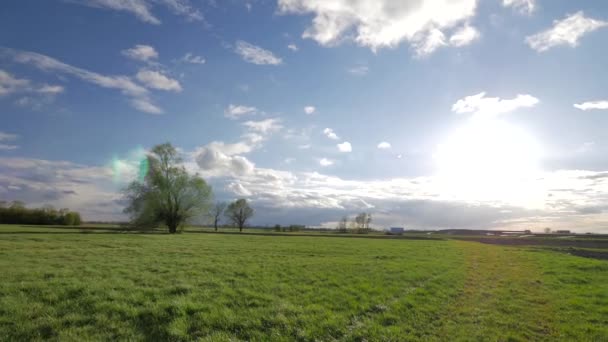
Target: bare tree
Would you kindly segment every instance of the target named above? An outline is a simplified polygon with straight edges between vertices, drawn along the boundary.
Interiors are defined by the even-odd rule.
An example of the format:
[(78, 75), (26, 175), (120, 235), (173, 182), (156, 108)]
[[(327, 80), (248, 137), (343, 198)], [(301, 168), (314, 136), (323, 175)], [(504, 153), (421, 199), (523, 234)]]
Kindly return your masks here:
[(345, 232), (347, 229), (348, 224), (348, 220), (349, 220), (347, 216), (343, 216), (340, 220), (338, 224), (338, 225), (337, 229), (341, 232)]
[(249, 205), (246, 199), (239, 199), (232, 203), (229, 204), (225, 212), (225, 216), (236, 226), (238, 227), (241, 233), (248, 219), (254, 215), (254, 211)]
[(225, 210), (228, 205), (226, 202), (216, 202), (212, 208), (211, 209), (211, 215), (213, 220), (214, 230), (218, 232), (218, 225)]

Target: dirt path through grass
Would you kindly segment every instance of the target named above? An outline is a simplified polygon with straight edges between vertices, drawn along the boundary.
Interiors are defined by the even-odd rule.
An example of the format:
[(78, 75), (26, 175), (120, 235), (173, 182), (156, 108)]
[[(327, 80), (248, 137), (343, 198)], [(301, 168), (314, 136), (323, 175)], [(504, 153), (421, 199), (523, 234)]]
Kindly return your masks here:
[(537, 266), (529, 253), (521, 249), (495, 246), (462, 241), (456, 243), (466, 254), (466, 278), (465, 285), (458, 298), (446, 311), (445, 321), (439, 333), (440, 340), (487, 340), (488, 336), (493, 336), (499, 340), (554, 340), (557, 332), (553, 329), (554, 311), (542, 279), (542, 272)]

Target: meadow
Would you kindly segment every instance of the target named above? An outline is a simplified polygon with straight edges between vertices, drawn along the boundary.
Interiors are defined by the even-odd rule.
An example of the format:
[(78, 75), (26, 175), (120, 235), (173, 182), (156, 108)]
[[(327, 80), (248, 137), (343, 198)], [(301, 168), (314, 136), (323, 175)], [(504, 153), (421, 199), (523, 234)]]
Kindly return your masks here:
[(0, 226), (0, 341), (60, 340), (65, 341), (102, 340), (239, 341), (330, 341), (487, 340), (508, 341), (551, 340), (608, 341), (608, 261), (576, 256), (561, 250), (538, 246), (505, 246), (450, 239), (425, 240), (302, 236), (264, 236), (253, 234), (205, 234), (190, 232), (175, 235), (126, 233), (109, 226), (91, 229)]

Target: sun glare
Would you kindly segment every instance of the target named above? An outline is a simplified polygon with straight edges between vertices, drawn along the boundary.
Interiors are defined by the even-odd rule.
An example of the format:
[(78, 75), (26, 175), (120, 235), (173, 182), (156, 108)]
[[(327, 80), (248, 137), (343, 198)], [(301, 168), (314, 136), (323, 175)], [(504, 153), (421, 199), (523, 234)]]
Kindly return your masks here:
[(539, 143), (530, 133), (518, 127), (497, 119), (489, 120), (474, 120), (457, 129), (448, 136), (443, 143), (438, 146), (434, 156), (437, 167), (437, 175), (440, 182), (440, 193), (456, 198), (468, 200), (498, 200), (520, 204), (532, 205), (538, 198), (540, 191), (535, 181), (540, 172), (540, 163), (542, 152)]

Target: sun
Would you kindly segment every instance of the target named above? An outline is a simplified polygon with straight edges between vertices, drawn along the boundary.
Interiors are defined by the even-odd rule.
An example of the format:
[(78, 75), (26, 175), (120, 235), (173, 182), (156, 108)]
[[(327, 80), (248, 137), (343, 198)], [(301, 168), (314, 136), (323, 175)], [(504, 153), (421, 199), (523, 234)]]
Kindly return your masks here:
[(437, 148), (433, 156), (436, 163), (440, 192), (451, 197), (467, 200), (514, 202), (530, 202), (538, 198), (539, 190), (535, 183), (535, 179), (541, 171), (541, 165), (542, 151), (540, 145), (533, 135), (521, 128), (498, 119), (488, 119), (484, 120), (473, 120), (452, 132)]

